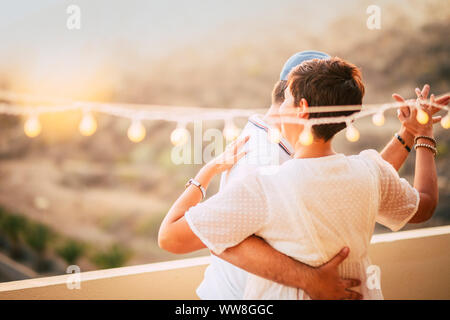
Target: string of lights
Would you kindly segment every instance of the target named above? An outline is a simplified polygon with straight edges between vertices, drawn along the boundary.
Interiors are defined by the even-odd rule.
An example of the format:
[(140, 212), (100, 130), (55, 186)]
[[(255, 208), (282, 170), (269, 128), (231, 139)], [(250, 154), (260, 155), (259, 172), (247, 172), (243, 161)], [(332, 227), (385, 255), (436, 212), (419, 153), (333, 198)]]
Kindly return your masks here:
[[(0, 90), (0, 114), (4, 114), (16, 116), (23, 116), (27, 118), (24, 124), (24, 131), (27, 136), (32, 138), (38, 136), (43, 129), (39, 119), (40, 114), (57, 113), (78, 110), (83, 114), (79, 126), (80, 133), (85, 136), (90, 136), (96, 132), (98, 126), (94, 114), (99, 113), (130, 119), (131, 123), (127, 133), (129, 139), (136, 143), (142, 141), (146, 135), (146, 130), (142, 122), (148, 120), (163, 120), (177, 123), (176, 129), (171, 133), (170, 140), (175, 145), (182, 145), (186, 143), (189, 137), (189, 132), (186, 128), (187, 124), (196, 121), (221, 120), (225, 122), (223, 131), (224, 137), (228, 140), (233, 140), (239, 135), (240, 131), (233, 122), (234, 118), (248, 117), (256, 113), (265, 113), (266, 109), (239, 109), (217, 108), (205, 108), (185, 106), (171, 106), (140, 104), (116, 103), (81, 102), (59, 99), (53, 99), (14, 93)], [(407, 105), (413, 108), (417, 108), (417, 122), (424, 124), (430, 121), (428, 114), (420, 107), (424, 104), (430, 105), (448, 111), (441, 121), (442, 127), (446, 129), (450, 128), (450, 114), (447, 106), (437, 104), (425, 99), (419, 100), (409, 100), (404, 103), (396, 102), (391, 103), (350, 106), (336, 106), (308, 107), (308, 113), (355, 111), (360, 111), (347, 116), (343, 116), (303, 119), (294, 115), (284, 114), (272, 117), (271, 122), (279, 121), (302, 124), (305, 128), (300, 136), (300, 141), (305, 145), (311, 144), (313, 139), (311, 127), (315, 125), (337, 123), (347, 123), (346, 136), (348, 140), (353, 142), (359, 140), (360, 134), (353, 124), (355, 120), (372, 115), (372, 122), (377, 126), (382, 126), (385, 122), (384, 112), (390, 109), (397, 108)], [(278, 142), (282, 136), (277, 128), (269, 128), (269, 139), (273, 142)]]

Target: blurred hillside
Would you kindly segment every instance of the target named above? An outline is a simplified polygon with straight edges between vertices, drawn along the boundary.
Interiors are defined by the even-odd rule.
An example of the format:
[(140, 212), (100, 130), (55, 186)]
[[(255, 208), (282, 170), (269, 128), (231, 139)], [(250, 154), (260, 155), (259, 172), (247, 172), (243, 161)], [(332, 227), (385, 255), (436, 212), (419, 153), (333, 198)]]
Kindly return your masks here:
[[(436, 93), (448, 91), (449, 71), (449, 42), (445, 40), (450, 29), (450, 5), (441, 1), (419, 2), (413, 1), (408, 4), (416, 7), (414, 16), (405, 14), (401, 6), (392, 5), (383, 11), (381, 30), (370, 30), (365, 27), (367, 15), (342, 15), (330, 20), (323, 31), (310, 30), (299, 21), (289, 19), (295, 9), (280, 18), (276, 25), (272, 20), (266, 27), (262, 21), (226, 27), (198, 43), (184, 46), (158, 60), (141, 60), (131, 52), (124, 54), (133, 61), (139, 61), (135, 66), (139, 69), (140, 77), (134, 68), (124, 75), (117, 88), (127, 88), (117, 91), (114, 100), (171, 104), (230, 107), (260, 108), (270, 104), (270, 92), (286, 59), (296, 52), (313, 48), (347, 59), (362, 68), (367, 88), (365, 103), (387, 102), (394, 91), (410, 96), (411, 89), (426, 82), (432, 84)], [(427, 16), (425, 21), (418, 23), (421, 16)], [(362, 4), (358, 12), (365, 12)]]
[[(448, 92), (450, 85), (450, 45), (447, 39), (450, 29), (450, 7), (447, 1), (401, 1), (396, 4), (382, 0), (382, 30), (368, 30), (366, 26), (365, 2), (334, 14), (328, 10), (323, 24), (319, 24), (321, 16), (306, 15), (309, 6), (290, 1), (280, 10), (229, 21), (193, 40), (174, 44), (162, 55), (143, 54), (133, 43), (120, 42), (108, 47), (108, 58), (79, 80), (91, 89), (83, 93), (65, 96), (66, 90), (54, 90), (54, 96), (109, 101), (171, 105), (193, 105), (205, 107), (262, 108), (269, 106), (271, 90), (286, 59), (298, 50), (317, 49), (345, 58), (361, 67), (367, 90), (365, 103), (389, 102), (394, 91), (409, 98), (414, 97), (414, 88), (429, 82), (434, 94)], [(22, 251), (22, 262), (34, 268), (32, 252), (59, 262), (45, 272), (61, 273), (74, 255), (83, 270), (180, 258), (162, 251), (157, 247), (156, 238), (160, 222), (173, 201), (183, 189), (186, 181), (198, 171), (198, 166), (190, 165), (175, 166), (170, 159), (171, 147), (169, 137), (175, 125), (162, 121), (145, 123), (148, 136), (142, 143), (134, 144), (127, 139), (128, 120), (98, 115), (99, 128), (93, 137), (79, 136), (77, 129), (81, 115), (75, 112), (42, 116), (43, 133), (35, 139), (26, 138), (23, 133), (23, 119), (0, 114), (0, 250), (11, 253), (18, 245)], [(440, 154), (437, 160), (439, 174), (440, 202), (435, 217), (425, 224), (408, 226), (408, 228), (448, 224), (450, 220), (450, 135), (439, 126), (436, 131)], [(368, 118), (357, 122), (362, 138), (351, 145), (340, 133), (336, 142), (336, 150), (348, 154), (358, 153), (365, 148), (381, 149), (400, 126), (391, 111), (384, 127), (374, 127)], [(0, 71), (0, 88), (13, 90), (28, 87), (22, 84), (23, 68), (17, 74), (11, 66)], [(37, 229), (52, 235), (44, 245), (27, 236), (27, 231)], [(411, 182), (415, 160), (412, 154), (400, 173)], [(14, 236), (7, 235), (1, 227), (11, 225), (18, 226)], [(59, 62), (45, 66), (52, 75), (59, 70)], [(45, 93), (51, 87), (43, 77), (40, 89)], [(223, 122), (207, 122), (205, 126), (222, 128)], [(213, 195), (218, 186), (216, 181), (207, 194)], [(55, 81), (64, 87), (70, 87), (70, 76), (67, 82)], [(14, 219), (15, 215), (26, 218), (28, 222)], [(80, 54), (93, 49), (89, 47), (81, 50)], [(243, 126), (245, 119), (240, 119), (238, 125)], [(378, 226), (376, 232), (387, 232)], [(323, 8), (328, 2), (321, 2)]]

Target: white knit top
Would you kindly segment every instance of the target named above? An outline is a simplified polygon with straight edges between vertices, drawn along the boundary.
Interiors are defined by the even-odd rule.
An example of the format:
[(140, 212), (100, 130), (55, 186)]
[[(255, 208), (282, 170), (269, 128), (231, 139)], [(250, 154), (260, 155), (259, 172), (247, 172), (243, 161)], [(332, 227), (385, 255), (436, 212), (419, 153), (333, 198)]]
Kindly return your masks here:
[[(311, 266), (318, 266), (328, 261), (344, 246), (350, 247), (350, 256), (341, 264), (340, 275), (346, 278), (359, 278), (362, 283), (360, 290), (365, 299), (382, 299), (381, 289), (368, 289), (366, 270), (370, 264), (368, 249), (376, 221), (395, 231), (399, 230), (410, 220), (417, 210), (419, 202), (419, 193), (404, 179), (399, 177), (395, 169), (374, 150), (365, 150), (358, 155), (348, 156), (340, 154), (318, 158), (288, 160), (276, 170), (264, 170), (253, 173), (243, 178), (232, 181), (221, 191), (206, 201), (191, 208), (185, 215), (186, 219), (192, 230), (210, 250), (219, 254), (227, 248), (234, 246), (253, 234), (261, 237), (277, 250)], [(249, 274), (244, 295), (244, 299), (310, 299), (301, 289), (289, 287)]]

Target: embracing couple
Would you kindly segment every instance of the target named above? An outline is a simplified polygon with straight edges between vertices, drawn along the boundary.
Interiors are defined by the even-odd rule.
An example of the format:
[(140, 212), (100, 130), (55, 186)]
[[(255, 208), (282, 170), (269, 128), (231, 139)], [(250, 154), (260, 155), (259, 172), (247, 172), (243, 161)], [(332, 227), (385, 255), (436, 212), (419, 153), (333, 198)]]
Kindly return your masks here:
[[(212, 252), (212, 260), (197, 291), (198, 297), (205, 299), (383, 299), (380, 288), (368, 288), (366, 270), (371, 265), (368, 255), (368, 249), (376, 221), (396, 232), (407, 223), (419, 223), (431, 218), (438, 202), (438, 191), (435, 161), (436, 145), (433, 135), (433, 124), (439, 121), (439, 117), (432, 117), (440, 109), (424, 102), (421, 106), (431, 120), (422, 125), (416, 121), (417, 108), (410, 108), (400, 95), (393, 95), (396, 100), (405, 103), (397, 112), (402, 127), (381, 152), (366, 149), (357, 155), (348, 156), (335, 152), (332, 146), (333, 136), (346, 127), (346, 123), (314, 124), (311, 129), (313, 141), (307, 145), (300, 143), (299, 138), (307, 120), (351, 115), (359, 110), (316, 112), (310, 107), (333, 106), (361, 106), (365, 90), (359, 69), (345, 60), (315, 51), (304, 51), (294, 55), (285, 64), (272, 93), (272, 104), (265, 115), (251, 117), (240, 137), (226, 148), (225, 152), (205, 165), (194, 178), (190, 179), (185, 190), (173, 205), (161, 225), (158, 240), (161, 248), (174, 253), (187, 253), (207, 247)], [(406, 159), (414, 144), (416, 151), (414, 187), (396, 173)], [(220, 192), (203, 202), (205, 192), (212, 178), (222, 173)], [(283, 135), (277, 143), (269, 140), (271, 130), (278, 127)], [(427, 84), (422, 90), (415, 89), (419, 99), (427, 99), (430, 89)], [(448, 94), (436, 100), (432, 94), (431, 101), (440, 104), (448, 104)], [(278, 115), (288, 115), (299, 121), (289, 121)]]

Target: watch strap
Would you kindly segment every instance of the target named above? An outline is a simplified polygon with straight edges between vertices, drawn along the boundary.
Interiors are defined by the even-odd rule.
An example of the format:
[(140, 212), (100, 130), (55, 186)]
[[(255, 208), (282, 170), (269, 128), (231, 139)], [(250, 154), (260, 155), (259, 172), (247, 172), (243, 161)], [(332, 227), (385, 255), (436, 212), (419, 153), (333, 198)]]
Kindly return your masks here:
[(204, 187), (196, 180), (192, 178), (186, 183), (186, 188), (191, 184), (197, 187), (198, 187), (202, 194), (202, 198), (203, 200), (206, 196), (206, 191)]

